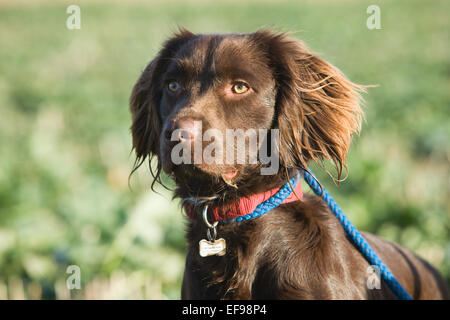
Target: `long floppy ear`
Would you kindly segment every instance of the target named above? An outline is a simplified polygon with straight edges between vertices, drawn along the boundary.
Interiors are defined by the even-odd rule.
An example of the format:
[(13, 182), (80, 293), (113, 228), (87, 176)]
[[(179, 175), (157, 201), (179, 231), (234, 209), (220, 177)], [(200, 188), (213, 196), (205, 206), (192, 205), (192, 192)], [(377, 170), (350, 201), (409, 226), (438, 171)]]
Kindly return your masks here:
[[(151, 171), (156, 181), (160, 182), (159, 177), (161, 170), (161, 165), (159, 161), (159, 139), (162, 125), (158, 110), (162, 94), (162, 76), (168, 64), (178, 48), (185, 42), (195, 36), (192, 33), (184, 29), (180, 29), (172, 38), (167, 41), (155, 59), (150, 62), (140, 76), (133, 88), (129, 101), (132, 118), (132, 122), (131, 129), (133, 141), (133, 148), (136, 154), (136, 160), (133, 172), (149, 157), (150, 160), (155, 155), (158, 160), (156, 173)], [(152, 170), (151, 164), (149, 169)]]
[(360, 91), (364, 91), (364, 87), (350, 82), (337, 68), (315, 55), (300, 41), (289, 37), (285, 34), (278, 34), (271, 31), (263, 30), (252, 34), (253, 39), (263, 46), (275, 75), (277, 86), (277, 124), (280, 131), (280, 163), (286, 167), (307, 168), (307, 163), (311, 160), (318, 162), (324, 159), (334, 162), (340, 180), (352, 134), (359, 131), (362, 114), (360, 107)]
[(153, 81), (154, 70), (158, 60), (154, 59), (145, 69), (134, 86), (129, 100), (132, 117), (132, 124), (131, 129), (133, 141), (133, 147), (136, 153), (137, 161), (142, 162), (150, 153), (157, 154), (158, 147), (159, 135), (161, 128), (161, 122), (159, 118), (151, 88)]

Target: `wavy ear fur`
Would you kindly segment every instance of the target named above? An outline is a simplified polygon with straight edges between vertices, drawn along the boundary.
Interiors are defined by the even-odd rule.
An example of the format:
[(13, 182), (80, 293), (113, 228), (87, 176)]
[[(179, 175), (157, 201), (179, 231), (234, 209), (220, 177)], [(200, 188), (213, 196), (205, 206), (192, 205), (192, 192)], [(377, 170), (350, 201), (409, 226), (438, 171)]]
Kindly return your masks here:
[(266, 30), (262, 30), (250, 35), (264, 49), (274, 69), (277, 86), (277, 124), (280, 131), (280, 163), (287, 167), (307, 168), (308, 161), (312, 160), (320, 163), (325, 158), (335, 163), (339, 179), (341, 177), (352, 134), (359, 131), (362, 115), (359, 92), (364, 91), (364, 87), (351, 82), (335, 67), (317, 56), (303, 43), (282, 33), (276, 33)]
[(179, 32), (166, 42), (156, 58), (149, 63), (137, 81), (133, 88), (129, 101), (132, 118), (132, 124), (131, 129), (133, 141), (133, 148), (136, 154), (136, 159), (133, 171), (137, 170), (148, 157), (150, 161), (155, 154), (158, 160), (156, 172), (152, 171), (152, 167), (150, 164), (150, 169), (155, 180), (152, 185), (156, 182), (160, 182), (161, 165), (159, 159), (159, 138), (161, 131), (161, 120), (158, 113), (158, 108), (161, 98), (162, 91), (161, 77), (165, 70), (170, 59), (181, 45), (195, 35), (184, 29), (180, 29)]

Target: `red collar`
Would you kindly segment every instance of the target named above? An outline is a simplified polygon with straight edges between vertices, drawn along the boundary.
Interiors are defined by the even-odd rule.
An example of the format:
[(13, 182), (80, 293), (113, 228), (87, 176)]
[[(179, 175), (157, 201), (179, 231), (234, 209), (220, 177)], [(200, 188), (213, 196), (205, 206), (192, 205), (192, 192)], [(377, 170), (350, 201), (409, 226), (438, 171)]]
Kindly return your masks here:
[[(247, 215), (253, 212), (258, 205), (270, 198), (280, 190), (280, 188), (276, 188), (265, 192), (253, 195), (247, 198), (242, 198), (238, 201), (221, 207), (217, 207), (209, 208), (208, 211), (209, 221), (212, 223), (216, 221), (221, 221), (233, 219)], [(299, 180), (294, 190), (281, 204), (285, 204), (291, 202), (299, 200), (303, 197), (301, 182)], [(188, 217), (194, 221), (196, 218), (195, 211), (193, 206), (185, 203), (184, 208)]]

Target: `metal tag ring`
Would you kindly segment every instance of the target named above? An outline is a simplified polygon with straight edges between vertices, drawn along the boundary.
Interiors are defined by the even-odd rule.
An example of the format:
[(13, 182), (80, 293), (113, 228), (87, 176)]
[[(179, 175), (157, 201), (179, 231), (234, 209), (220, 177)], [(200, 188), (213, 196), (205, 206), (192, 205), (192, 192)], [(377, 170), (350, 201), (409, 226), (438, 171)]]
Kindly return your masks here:
[[(210, 242), (215, 242), (217, 237), (217, 232), (216, 228), (208, 228), (207, 231), (207, 237)], [(213, 230), (213, 234), (211, 237), (211, 230)]]
[(207, 218), (207, 215), (208, 205), (205, 205), (203, 209), (202, 214), (203, 220), (205, 224), (209, 229), (213, 229), (217, 226), (218, 222), (219, 221), (216, 221), (212, 224), (210, 224)]

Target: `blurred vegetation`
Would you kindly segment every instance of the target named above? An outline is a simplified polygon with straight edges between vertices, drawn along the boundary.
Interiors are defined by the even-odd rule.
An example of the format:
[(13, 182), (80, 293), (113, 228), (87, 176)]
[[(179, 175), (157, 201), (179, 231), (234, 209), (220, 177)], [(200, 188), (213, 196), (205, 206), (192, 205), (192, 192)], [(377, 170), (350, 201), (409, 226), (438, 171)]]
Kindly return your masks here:
[[(315, 171), (356, 226), (402, 244), (430, 261), (450, 280), (449, 175), (450, 145), (450, 55), (448, 1), (325, 1), (157, 1), (126, 1), (120, 2), (76, 1), (81, 8), (81, 30), (67, 30), (66, 23), (68, 1), (8, 1), (1, 0), (0, 8), (0, 298), (179, 298), (182, 273), (184, 268), (184, 219), (179, 206), (163, 188), (159, 195), (150, 191), (150, 175), (144, 166), (132, 177), (128, 188), (128, 178), (134, 159), (131, 153), (130, 120), (127, 101), (134, 81), (165, 39), (180, 26), (202, 33), (225, 32), (250, 32), (262, 27), (273, 27), (281, 31), (292, 31), (323, 57), (339, 67), (352, 81), (363, 84), (376, 84), (365, 97), (365, 122), (360, 136), (354, 139), (348, 159), (349, 177), (337, 187), (327, 175), (314, 167)], [(72, 264), (81, 267), (82, 289), (69, 292), (65, 286), (67, 266)], [(377, 4), (381, 8), (382, 30), (371, 30), (366, 27), (367, 6)]]

